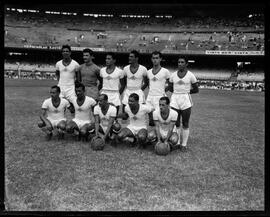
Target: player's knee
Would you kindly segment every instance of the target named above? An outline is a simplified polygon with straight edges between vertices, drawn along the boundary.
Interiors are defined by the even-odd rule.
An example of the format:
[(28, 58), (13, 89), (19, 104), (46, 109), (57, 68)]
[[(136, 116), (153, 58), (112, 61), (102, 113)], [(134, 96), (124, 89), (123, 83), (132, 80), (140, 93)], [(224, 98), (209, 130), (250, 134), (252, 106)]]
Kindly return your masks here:
[(67, 124), (66, 127), (66, 131), (69, 133), (73, 133), (74, 129), (74, 128), (71, 124)]
[(92, 134), (93, 133), (95, 132), (95, 123), (93, 123), (89, 126), (88, 131), (88, 132)]
[(171, 136), (169, 140), (169, 141), (172, 145), (176, 145), (178, 143), (178, 139), (179, 139), (177, 134), (175, 131)]
[(86, 128), (84, 128), (80, 130), (80, 134), (83, 136), (86, 136), (88, 132)]
[(146, 142), (148, 134), (147, 136), (147, 130), (145, 129), (143, 129), (139, 131), (137, 137), (139, 142)]
[(183, 129), (185, 129), (189, 128), (189, 122), (187, 121), (183, 121), (182, 124)]
[(46, 126), (46, 130), (51, 131), (53, 130), (53, 127), (51, 126)]
[(121, 127), (120, 123), (116, 122), (112, 125), (112, 132), (118, 134), (120, 132), (121, 128)]
[(157, 137), (156, 132), (155, 130), (151, 130), (148, 134), (147, 139), (149, 142), (154, 142), (155, 141)]
[(45, 123), (41, 121), (38, 122), (38, 127), (41, 128), (45, 126)]
[(58, 124), (57, 127), (58, 129), (59, 127), (59, 129), (64, 131), (66, 129), (66, 125), (65, 122), (62, 122)]

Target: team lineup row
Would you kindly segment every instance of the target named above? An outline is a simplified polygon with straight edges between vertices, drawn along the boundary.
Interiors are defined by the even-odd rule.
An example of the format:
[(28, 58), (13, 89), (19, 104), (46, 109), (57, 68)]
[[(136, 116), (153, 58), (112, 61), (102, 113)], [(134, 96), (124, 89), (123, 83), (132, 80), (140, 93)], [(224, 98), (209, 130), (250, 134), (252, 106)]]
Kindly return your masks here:
[[(51, 87), (51, 98), (46, 99), (42, 106), (41, 122), (37, 125), (47, 134), (47, 139), (51, 138), (53, 129), (57, 128), (59, 134), (59, 138), (63, 138), (64, 133), (70, 133), (78, 136), (87, 141), (99, 137), (103, 138), (106, 141), (110, 140), (114, 144), (121, 142), (127, 142), (131, 144), (138, 144), (145, 145), (151, 143), (163, 141), (164, 143), (168, 143), (173, 147), (178, 147), (186, 151), (189, 134), (189, 121), (191, 113), (192, 102), (190, 94), (199, 92), (197, 80), (193, 73), (187, 69), (188, 61), (186, 57), (182, 56), (178, 58), (178, 71), (171, 73), (168, 70), (160, 65), (162, 58), (162, 54), (157, 51), (153, 52), (151, 56), (153, 67), (148, 70), (143, 66), (138, 63), (139, 59), (139, 53), (134, 50), (129, 53), (129, 65), (125, 66), (123, 70), (115, 66), (116, 58), (115, 54), (110, 52), (106, 54), (106, 67), (100, 68), (93, 63), (94, 55), (93, 50), (87, 49), (83, 49), (83, 57), (84, 63), (80, 66), (75, 60), (71, 59), (71, 48), (67, 45), (62, 45), (62, 52), (63, 59), (56, 63), (56, 74), (59, 85)], [(73, 119), (68, 121), (65, 117), (65, 112), (67, 108), (76, 115)], [(129, 120), (129, 124), (125, 127), (121, 127), (118, 121), (120, 118)], [(149, 86), (149, 92), (145, 100), (144, 90)], [(171, 99), (167, 97), (166, 91), (172, 92)], [(122, 112), (118, 111), (122, 104)], [(149, 119), (149, 129), (147, 121), (147, 116)]]

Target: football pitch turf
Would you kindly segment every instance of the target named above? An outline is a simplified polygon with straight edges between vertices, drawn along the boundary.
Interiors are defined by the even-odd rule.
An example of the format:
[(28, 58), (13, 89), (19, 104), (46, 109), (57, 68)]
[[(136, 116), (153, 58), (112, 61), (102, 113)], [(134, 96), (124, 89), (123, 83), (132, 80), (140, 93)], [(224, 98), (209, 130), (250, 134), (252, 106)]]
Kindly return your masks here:
[(264, 211), (264, 175), (265, 123), (265, 92), (253, 92), (200, 89), (199, 94), (192, 95), (194, 105), (192, 111), (190, 122), (190, 137), (188, 143), (189, 149), (186, 153), (179, 150), (172, 151), (168, 156), (157, 156), (151, 147), (144, 149), (129, 147), (122, 144), (115, 147), (107, 145), (103, 151), (93, 151), (88, 143), (75, 141), (71, 136), (59, 142), (54, 136), (50, 142), (45, 141), (44, 134), (37, 126), (43, 100), (50, 97), (49, 92), (50, 86), (54, 85), (57, 81), (37, 80), (17, 80), (5, 79), (5, 196), (5, 205), (7, 210), (14, 211), (164, 211)]

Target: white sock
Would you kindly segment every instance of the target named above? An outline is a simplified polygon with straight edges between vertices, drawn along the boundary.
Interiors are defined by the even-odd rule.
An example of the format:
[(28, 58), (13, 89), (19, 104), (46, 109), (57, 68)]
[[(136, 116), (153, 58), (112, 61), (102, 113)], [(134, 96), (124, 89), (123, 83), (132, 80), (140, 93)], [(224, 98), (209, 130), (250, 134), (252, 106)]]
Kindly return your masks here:
[(187, 146), (187, 143), (189, 135), (189, 128), (185, 129), (183, 127), (182, 131), (183, 137), (183, 141), (181, 145), (183, 146)]
[(181, 142), (181, 128), (179, 127), (180, 128), (176, 128), (176, 132), (177, 132), (179, 138), (178, 139), (178, 143), (176, 144), (180, 144)]

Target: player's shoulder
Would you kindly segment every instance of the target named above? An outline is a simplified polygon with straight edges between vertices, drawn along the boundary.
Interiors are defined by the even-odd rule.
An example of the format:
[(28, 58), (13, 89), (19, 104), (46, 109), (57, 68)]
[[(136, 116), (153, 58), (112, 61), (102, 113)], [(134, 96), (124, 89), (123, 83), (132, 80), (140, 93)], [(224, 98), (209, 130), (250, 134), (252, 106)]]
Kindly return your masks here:
[(156, 108), (153, 112), (153, 115), (158, 116), (158, 115), (160, 112), (159, 107), (157, 110)]
[(96, 104), (94, 107), (94, 112), (99, 112), (100, 111), (100, 107), (99, 104)]
[(130, 67), (130, 63), (129, 65), (124, 66), (123, 70), (126, 71), (128, 71)]
[(94, 102), (92, 101), (96, 102), (97, 101), (93, 98), (89, 96), (85, 96), (87, 101), (89, 101)]
[(79, 65), (79, 64), (76, 60), (72, 59), (71, 62), (72, 64), (80, 66)]
[(56, 65), (62, 64), (62, 60), (60, 60), (56, 62)]
[(51, 102), (51, 98), (47, 98), (42, 102), (45, 103), (50, 103)]

